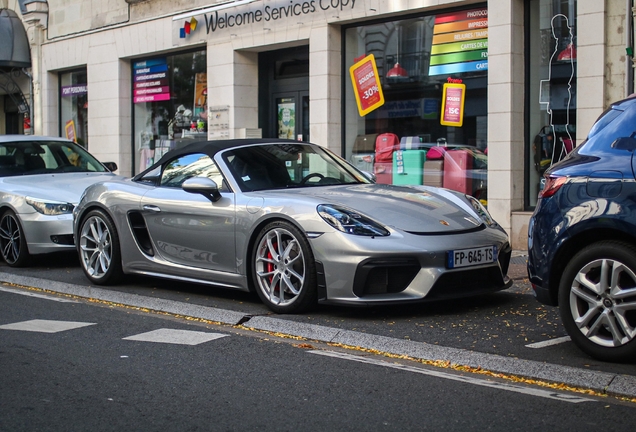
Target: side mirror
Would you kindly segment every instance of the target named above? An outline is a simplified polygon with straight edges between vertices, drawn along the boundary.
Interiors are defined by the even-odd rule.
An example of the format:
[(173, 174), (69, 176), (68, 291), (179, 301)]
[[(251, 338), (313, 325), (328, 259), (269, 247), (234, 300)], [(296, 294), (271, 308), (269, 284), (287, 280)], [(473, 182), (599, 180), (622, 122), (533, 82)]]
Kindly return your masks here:
[(218, 185), (212, 180), (206, 177), (194, 177), (184, 181), (182, 184), (182, 189), (189, 193), (197, 193), (202, 195), (209, 199), (212, 203), (221, 200), (221, 195), (219, 191)]
[(110, 171), (113, 172), (117, 170), (118, 168), (117, 164), (114, 162), (106, 162), (102, 164)]
[(366, 177), (371, 181), (374, 183), (376, 183), (377, 179), (376, 175), (373, 173), (365, 171), (362, 171), (362, 172), (364, 175)]

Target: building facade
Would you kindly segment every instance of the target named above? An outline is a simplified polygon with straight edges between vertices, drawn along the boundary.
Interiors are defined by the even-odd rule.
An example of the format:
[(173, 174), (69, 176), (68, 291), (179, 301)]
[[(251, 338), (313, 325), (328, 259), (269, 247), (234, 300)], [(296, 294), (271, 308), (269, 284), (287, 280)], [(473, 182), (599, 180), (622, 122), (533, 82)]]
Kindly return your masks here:
[(121, 175), (137, 174), (170, 149), (199, 138), (279, 137), (307, 140), (329, 148), (362, 169), (374, 173), (381, 183), (442, 185), (478, 197), (510, 235), (515, 249), (526, 248), (527, 225), (546, 168), (584, 140), (591, 125), (609, 103), (633, 93), (632, 28), (632, 1), (586, 0), (406, 0), (402, 1), (366, 0), (63, 0), (0, 0), (0, 132), (66, 136), (87, 147), (99, 159), (117, 162)]

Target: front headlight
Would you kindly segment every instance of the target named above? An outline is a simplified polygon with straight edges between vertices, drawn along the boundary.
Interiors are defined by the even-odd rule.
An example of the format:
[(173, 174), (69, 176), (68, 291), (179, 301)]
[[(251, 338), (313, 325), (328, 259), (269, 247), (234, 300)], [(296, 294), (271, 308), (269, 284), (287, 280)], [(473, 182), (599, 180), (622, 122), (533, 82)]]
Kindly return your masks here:
[(480, 201), (470, 195), (466, 195), (466, 197), (471, 204), (473, 208), (482, 220), (487, 226), (493, 226), (497, 224), (487, 210)]
[(26, 197), (26, 203), (30, 205), (38, 212), (45, 215), (56, 215), (71, 214), (73, 210), (74, 206), (72, 204), (64, 202), (60, 202), (49, 200), (45, 201), (40, 199), (30, 197)]
[(390, 232), (380, 224), (363, 215), (351, 210), (340, 207), (329, 205), (320, 205), (316, 208), (319, 214), (329, 225), (342, 232), (355, 235), (368, 236), (389, 236)]

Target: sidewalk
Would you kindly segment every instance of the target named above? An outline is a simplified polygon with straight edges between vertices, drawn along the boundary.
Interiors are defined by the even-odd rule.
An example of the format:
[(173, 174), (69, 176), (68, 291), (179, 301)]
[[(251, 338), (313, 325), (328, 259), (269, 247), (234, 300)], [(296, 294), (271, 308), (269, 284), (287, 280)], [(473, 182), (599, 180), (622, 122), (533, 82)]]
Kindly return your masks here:
[(522, 280), (528, 278), (527, 273), (527, 262), (528, 252), (524, 250), (516, 250), (512, 252), (512, 256), (508, 272), (509, 277), (514, 280)]

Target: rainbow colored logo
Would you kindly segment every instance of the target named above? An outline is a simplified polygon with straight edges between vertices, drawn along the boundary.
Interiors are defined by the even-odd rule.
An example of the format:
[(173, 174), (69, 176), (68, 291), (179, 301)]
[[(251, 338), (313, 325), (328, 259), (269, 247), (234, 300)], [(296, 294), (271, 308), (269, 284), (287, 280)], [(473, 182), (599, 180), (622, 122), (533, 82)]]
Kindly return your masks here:
[(193, 16), (189, 21), (185, 21), (183, 27), (179, 29), (180, 31), (180, 38), (186, 38), (186, 35), (188, 35), (196, 29), (198, 22)]

